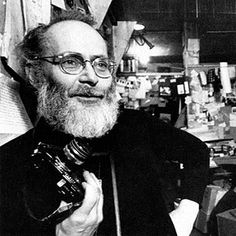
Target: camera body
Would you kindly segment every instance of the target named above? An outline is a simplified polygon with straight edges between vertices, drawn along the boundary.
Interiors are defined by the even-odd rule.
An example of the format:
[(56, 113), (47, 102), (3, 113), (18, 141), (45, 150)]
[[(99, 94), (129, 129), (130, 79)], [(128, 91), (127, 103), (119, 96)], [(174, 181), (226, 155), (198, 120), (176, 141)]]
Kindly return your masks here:
[[(83, 164), (87, 158), (91, 156), (92, 149), (90, 148), (89, 144), (81, 140), (74, 139), (69, 143), (64, 148), (49, 144), (39, 142), (36, 148), (31, 156), (31, 160), (33, 164), (35, 171), (40, 172), (43, 179), (44, 173), (48, 173), (52, 176), (56, 186), (57, 191), (59, 195), (60, 199), (69, 204), (67, 208), (64, 207), (65, 211), (72, 211), (72, 208), (78, 208), (82, 203), (84, 196), (84, 190), (81, 184), (84, 180), (83, 175)], [(47, 220), (52, 217), (56, 219), (55, 215), (61, 215), (62, 211), (62, 207), (49, 216), (45, 217), (42, 219), (38, 219), (41, 221)], [(52, 181), (50, 178), (48, 181)]]

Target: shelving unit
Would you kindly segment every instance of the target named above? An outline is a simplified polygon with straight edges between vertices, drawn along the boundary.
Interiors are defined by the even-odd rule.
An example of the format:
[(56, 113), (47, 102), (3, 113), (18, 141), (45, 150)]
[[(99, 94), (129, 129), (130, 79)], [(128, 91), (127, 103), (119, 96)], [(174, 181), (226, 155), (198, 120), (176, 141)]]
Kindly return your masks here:
[[(124, 86), (123, 91), (120, 95), (121, 95), (124, 108), (131, 109), (139, 109), (144, 110), (158, 117), (170, 121), (173, 125), (178, 117), (178, 115), (183, 104), (184, 97), (187, 90), (184, 81), (185, 75), (184, 70), (180, 72), (117, 72), (117, 80)], [(141, 85), (146, 78), (147, 82), (149, 85), (149, 89), (146, 93), (142, 90), (141, 94), (145, 93), (145, 97), (141, 98), (135, 98), (135, 89), (144, 89), (144, 84)], [(137, 87), (133, 90), (132, 88), (133, 83)], [(178, 86), (183, 86), (180, 90)], [(179, 92), (182, 91), (182, 94)]]
[(124, 76), (122, 77), (135, 76), (148, 76), (153, 77), (170, 76), (183, 76), (185, 72), (184, 71), (182, 72), (119, 72), (117, 73), (117, 77), (121, 77)]

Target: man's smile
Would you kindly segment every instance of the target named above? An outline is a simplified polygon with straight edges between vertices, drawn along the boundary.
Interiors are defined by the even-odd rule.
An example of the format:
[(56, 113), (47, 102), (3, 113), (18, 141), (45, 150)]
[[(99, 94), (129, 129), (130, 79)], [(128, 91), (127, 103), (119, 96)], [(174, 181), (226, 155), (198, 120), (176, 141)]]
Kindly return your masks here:
[(97, 102), (101, 100), (105, 97), (105, 95), (103, 91), (96, 91), (92, 89), (86, 87), (82, 87), (76, 90), (72, 90), (68, 91), (68, 96), (71, 98), (75, 97), (77, 100), (87, 102), (93, 102), (91, 103)]
[(76, 98), (78, 101), (82, 102), (91, 103), (96, 103), (100, 101), (104, 98), (104, 95), (93, 95), (89, 94), (91, 95), (85, 94), (74, 94), (73, 96), (69, 96), (72, 97)]
[(84, 98), (88, 98), (89, 99), (92, 98), (90, 99), (94, 98), (98, 98), (102, 99), (104, 96), (105, 95), (100, 95), (86, 94), (77, 94), (73, 96)]

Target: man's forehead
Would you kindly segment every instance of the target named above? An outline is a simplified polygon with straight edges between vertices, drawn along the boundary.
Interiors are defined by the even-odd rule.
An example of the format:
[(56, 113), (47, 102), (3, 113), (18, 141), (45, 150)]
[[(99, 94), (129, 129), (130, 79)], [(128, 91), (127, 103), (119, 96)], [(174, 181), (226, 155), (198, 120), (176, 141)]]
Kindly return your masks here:
[(96, 31), (93, 27), (84, 22), (76, 20), (65, 20), (56, 23), (50, 26), (49, 30), (47, 31), (55, 32), (68, 30), (70, 31), (75, 28), (80, 29), (84, 29), (97, 32)]
[(74, 49), (85, 50), (94, 50), (107, 51), (107, 49), (105, 41), (99, 33), (93, 28), (89, 25), (83, 22), (79, 21), (63, 21), (58, 23), (57, 23), (49, 28), (48, 33), (48, 39), (54, 50), (74, 51), (76, 52), (78, 51)]

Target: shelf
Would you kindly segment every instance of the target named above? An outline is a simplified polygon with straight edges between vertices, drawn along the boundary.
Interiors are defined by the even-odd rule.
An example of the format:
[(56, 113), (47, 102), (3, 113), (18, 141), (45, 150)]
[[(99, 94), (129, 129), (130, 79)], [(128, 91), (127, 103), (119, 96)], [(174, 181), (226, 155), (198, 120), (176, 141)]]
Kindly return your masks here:
[[(208, 68), (206, 69), (213, 68), (220, 68), (220, 63), (212, 64), (208, 63), (208, 64), (206, 63), (204, 64), (189, 65), (185, 68), (188, 69), (201, 68), (199, 69), (204, 68)], [(228, 64), (228, 67), (235, 67), (236, 65), (234, 64)]]
[(123, 76), (127, 77), (128, 76), (182, 76), (184, 75), (184, 71), (182, 72), (123, 72), (117, 73), (117, 75), (118, 77)]
[(236, 165), (236, 156), (231, 156), (233, 157), (214, 157), (213, 160), (217, 165)]

